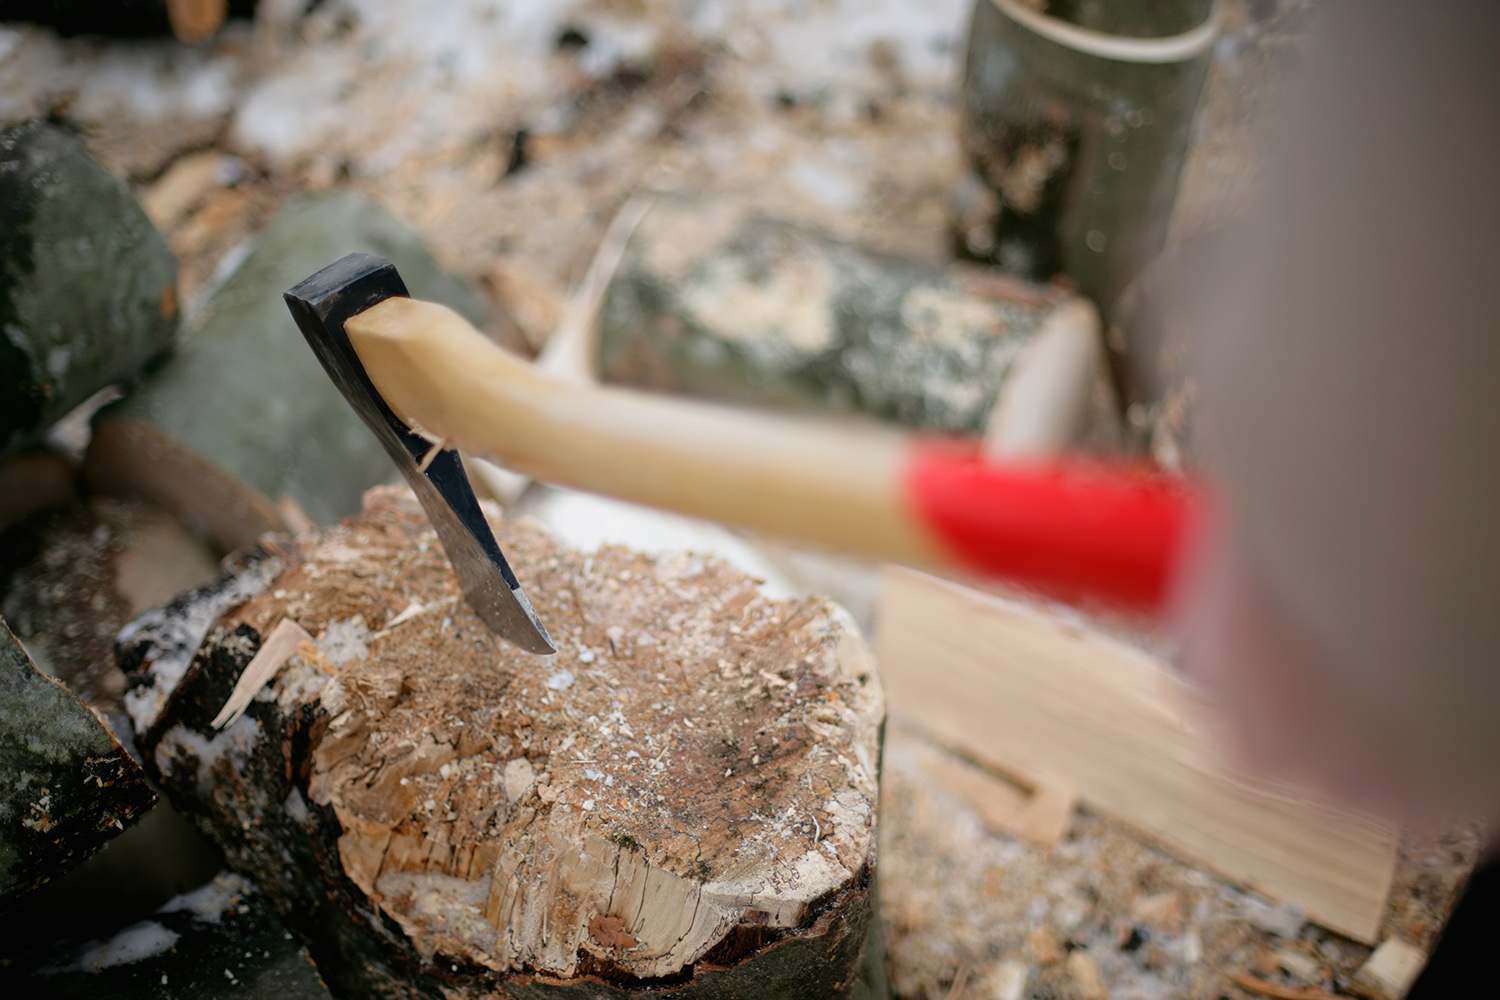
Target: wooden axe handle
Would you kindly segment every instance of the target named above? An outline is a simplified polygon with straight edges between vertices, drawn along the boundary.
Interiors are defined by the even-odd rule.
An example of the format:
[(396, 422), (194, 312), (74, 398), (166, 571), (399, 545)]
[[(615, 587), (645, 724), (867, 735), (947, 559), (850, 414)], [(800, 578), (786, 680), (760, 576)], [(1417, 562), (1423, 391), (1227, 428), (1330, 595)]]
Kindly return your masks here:
[(1200, 504), (1194, 490), (1149, 471), (1077, 461), (1000, 465), (985, 462), (975, 449), (919, 439), (882, 428), (845, 426), (750, 412), (620, 389), (577, 386), (549, 378), (491, 343), (451, 310), (432, 303), (392, 297), (346, 321), (345, 330), (371, 381), (397, 416), (432, 440), (502, 462), (527, 476), (880, 559), (928, 568), (958, 568), (1020, 582), (1066, 599), (1093, 599), (1160, 612)]
[(344, 329), (372, 381), (392, 410), (412, 427), (461, 450), (493, 459), (529, 477), (813, 543), (917, 566), (944, 565), (942, 547), (902, 507), (907, 437), (878, 428), (832, 426), (607, 387), (580, 387), (542, 376), (530, 365), (494, 345), (457, 314), (440, 304), (393, 297), (348, 320)]

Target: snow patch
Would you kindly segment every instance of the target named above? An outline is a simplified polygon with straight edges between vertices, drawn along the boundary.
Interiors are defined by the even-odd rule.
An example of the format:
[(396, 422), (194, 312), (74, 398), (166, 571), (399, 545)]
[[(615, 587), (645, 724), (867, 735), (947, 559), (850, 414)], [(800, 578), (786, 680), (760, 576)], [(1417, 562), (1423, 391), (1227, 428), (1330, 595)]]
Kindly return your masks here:
[(239, 903), (243, 896), (255, 891), (253, 886), (244, 876), (225, 870), (203, 886), (172, 898), (157, 911), (161, 913), (191, 912), (195, 919), (213, 924), (220, 923), (224, 912)]
[(74, 965), (75, 970), (97, 973), (111, 967), (139, 962), (164, 953), (171, 949), (181, 937), (178, 933), (155, 921), (144, 921), (125, 928), (106, 941), (87, 947)]

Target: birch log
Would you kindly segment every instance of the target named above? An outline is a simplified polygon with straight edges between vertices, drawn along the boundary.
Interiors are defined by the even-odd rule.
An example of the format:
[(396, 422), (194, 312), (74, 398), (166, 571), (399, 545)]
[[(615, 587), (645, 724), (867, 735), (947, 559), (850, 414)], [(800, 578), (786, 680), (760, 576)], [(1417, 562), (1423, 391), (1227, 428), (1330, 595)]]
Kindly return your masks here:
[(149, 498), (175, 514), (198, 533), (228, 552), (253, 543), (262, 532), (294, 526), (284, 513), (289, 506), (326, 525), (357, 511), (363, 489), (396, 476), (389, 458), (315, 360), (287, 313), (280, 293), (353, 249), (376, 252), (396, 262), (413, 295), (443, 302), (485, 329), (484, 307), (460, 281), (439, 269), (415, 232), (368, 199), (347, 191), (291, 200), (257, 239), (256, 249), (186, 325), (183, 342), (166, 363), (130, 395), (98, 412), (82, 472), (97, 492)]
[(1022, 351), (1066, 296), (1056, 289), (1023, 283), (991, 272), (943, 268), (931, 262), (881, 255), (788, 222), (755, 214), (738, 205), (659, 197), (635, 230), (604, 298), (599, 327), (600, 372), (606, 381), (757, 405), (824, 413), (862, 413), (909, 426), (948, 433), (980, 433)]
[(961, 93), (961, 141), (972, 172), (973, 206), (959, 222), (958, 247), (964, 252), (1036, 281), (1065, 275), (1108, 313), (1125, 287), (1164, 245), (1193, 123), (1218, 24), (1213, 0), (1116, 0), (1110, 3), (1068, 0), (1038, 4), (1025, 0), (975, 0)]

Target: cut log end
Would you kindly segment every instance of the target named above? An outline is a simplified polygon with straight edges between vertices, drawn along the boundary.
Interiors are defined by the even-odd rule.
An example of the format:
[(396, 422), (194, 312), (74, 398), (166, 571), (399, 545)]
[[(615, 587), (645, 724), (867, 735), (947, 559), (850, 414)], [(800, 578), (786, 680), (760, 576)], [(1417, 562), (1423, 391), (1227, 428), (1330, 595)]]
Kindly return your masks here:
[[(691, 996), (729, 975), (804, 989), (818, 982), (819, 996), (870, 995), (858, 969), (874, 912), (872, 887), (882, 697), (868, 652), (846, 612), (823, 600), (767, 601), (751, 579), (721, 563), (683, 554), (654, 559), (616, 547), (579, 554), (527, 525), (499, 525), (500, 541), (560, 646), (555, 658), (532, 657), (496, 639), (464, 603), (438, 541), (409, 493), (383, 487), (368, 494), (362, 517), (300, 541), (271, 585), (222, 619), (146, 741), (166, 787), (207, 814), (229, 857), (282, 895), (292, 918), (322, 949), (319, 966), (367, 990), (388, 974), (417, 982), (441, 969), (452, 996), (525, 995), (533, 982), (620, 994), (672, 984)], [(261, 641), (288, 618), (319, 638), (300, 644), (244, 716), (219, 733), (209, 726)], [(345, 931), (307, 925), (313, 910), (298, 911), (291, 880), (338, 885)]]

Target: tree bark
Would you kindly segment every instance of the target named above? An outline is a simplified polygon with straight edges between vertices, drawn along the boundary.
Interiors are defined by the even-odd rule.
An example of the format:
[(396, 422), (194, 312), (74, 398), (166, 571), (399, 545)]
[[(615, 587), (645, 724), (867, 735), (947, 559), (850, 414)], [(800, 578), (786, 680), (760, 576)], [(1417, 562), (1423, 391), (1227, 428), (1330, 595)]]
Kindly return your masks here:
[(0, 619), (0, 908), (7, 908), (28, 891), (79, 864), (157, 801), (139, 768), (97, 716), (61, 683), (38, 672), (5, 622)]
[(146, 918), (119, 929), (103, 940), (93, 940), (60, 954), (54, 952), (19, 983), (29, 1000), (170, 1000), (183, 997), (208, 998), (232, 997), (238, 1000), (330, 1000), (330, 993), (320, 980), (305, 948), (282, 927), (267, 899), (240, 875), (223, 871), (202, 886), (174, 897)]
[[(500, 525), (500, 541), (560, 646), (555, 659), (533, 657), (500, 642), (466, 606), (431, 529), (406, 491), (383, 487), (368, 494), (363, 515), (250, 566), (261, 588), (225, 612), (156, 718), (137, 717), (150, 763), (173, 801), (201, 816), (234, 867), (255, 877), (289, 924), (306, 936), (324, 979), (341, 995), (389, 997), (884, 997), (875, 885), (875, 819), (882, 698), (869, 655), (846, 611), (820, 599), (766, 601), (750, 579), (722, 564), (683, 554), (655, 560), (614, 547), (588, 555), (565, 549), (535, 527)], [(311, 633), (241, 716), (218, 731), (210, 725), (267, 635), (287, 618)]]

